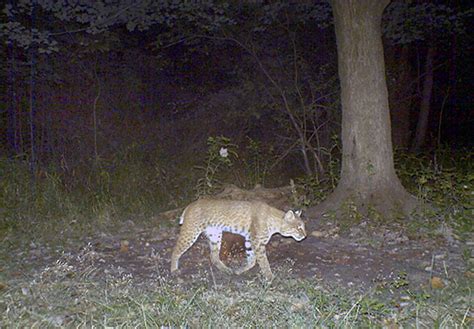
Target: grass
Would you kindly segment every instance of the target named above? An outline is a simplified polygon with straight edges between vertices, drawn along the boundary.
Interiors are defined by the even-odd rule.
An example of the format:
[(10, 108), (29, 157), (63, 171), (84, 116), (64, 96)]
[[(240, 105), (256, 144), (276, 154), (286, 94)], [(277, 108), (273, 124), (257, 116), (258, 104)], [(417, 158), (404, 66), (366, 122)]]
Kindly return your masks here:
[(77, 326), (94, 327), (224, 327), (306, 327), (347, 328), (351, 327), (378, 328), (383, 326), (457, 328), (469, 328), (472, 324), (472, 283), (453, 281), (445, 289), (416, 292), (404, 291), (391, 294), (385, 289), (376, 289), (363, 293), (325, 286), (315, 279), (295, 279), (279, 275), (272, 285), (256, 280), (218, 285), (200, 279), (185, 288), (175, 279), (160, 276), (149, 282), (140, 282), (129, 275), (97, 277), (90, 271), (73, 274), (75, 269), (64, 256), (61, 261), (34, 274), (30, 277), (12, 280), (0, 292), (0, 326), (34, 327)]
[[(402, 276), (389, 284), (364, 292), (326, 285), (314, 278), (297, 279), (281, 270), (271, 286), (258, 279), (221, 284), (197, 278), (185, 284), (176, 279), (160, 276), (144, 280), (125, 274), (102, 273), (92, 264), (78, 268), (73, 258), (79, 255), (67, 252), (77, 247), (77, 241), (98, 232), (112, 232), (118, 227), (117, 222), (130, 221), (146, 223), (153, 214), (173, 207), (192, 197), (195, 192), (189, 181), (196, 182), (196, 177), (187, 177), (188, 185), (171, 170), (139, 157), (133, 149), (115, 159), (101, 162), (99, 167), (80, 168), (66, 172), (56, 168), (42, 169), (33, 181), (27, 164), (20, 160), (0, 159), (0, 291), (0, 327), (160, 327), (320, 327), (327, 328), (370, 327), (468, 328), (473, 326), (472, 277), (452, 277), (443, 289), (423, 288), (412, 292)], [(437, 212), (404, 224), (408, 234), (431, 236), (441, 224), (451, 227), (456, 238), (472, 242), (472, 212), (473, 174), (472, 151), (455, 155), (438, 155), (436, 165), (427, 157), (398, 156), (397, 170), (405, 185), (413, 193), (436, 204)], [(50, 258), (38, 267), (19, 258), (18, 249), (28, 253), (30, 244), (45, 246), (47, 241)], [(327, 188), (311, 179), (304, 189), (314, 190), (319, 199)], [(462, 256), (472, 276), (472, 248), (465, 246)], [(190, 172), (176, 166), (176, 172)], [(361, 219), (353, 217), (351, 222)]]

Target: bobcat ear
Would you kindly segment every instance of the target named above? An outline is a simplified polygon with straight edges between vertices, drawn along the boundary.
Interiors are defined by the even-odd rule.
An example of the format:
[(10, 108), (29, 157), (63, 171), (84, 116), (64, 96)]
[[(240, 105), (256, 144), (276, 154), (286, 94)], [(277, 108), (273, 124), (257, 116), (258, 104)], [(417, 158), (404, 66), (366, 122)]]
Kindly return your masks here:
[(300, 210), (296, 210), (295, 212), (296, 216), (299, 216), (297, 217), (301, 216), (302, 212), (301, 208)]
[(294, 218), (295, 216), (294, 212), (291, 210), (290, 210), (286, 212), (284, 218), (286, 220), (290, 220)]

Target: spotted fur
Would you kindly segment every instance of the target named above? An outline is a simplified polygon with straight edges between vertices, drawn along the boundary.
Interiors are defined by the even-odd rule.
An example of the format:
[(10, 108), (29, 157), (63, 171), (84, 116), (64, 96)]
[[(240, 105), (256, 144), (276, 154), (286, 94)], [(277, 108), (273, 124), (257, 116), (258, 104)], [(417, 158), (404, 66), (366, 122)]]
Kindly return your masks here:
[[(181, 231), (171, 256), (171, 273), (178, 269), (179, 258), (193, 245), (203, 231), (209, 241), (211, 253), (211, 262), (223, 272), (240, 274), (254, 267), (257, 261), (266, 279), (272, 280), (273, 276), (266, 256), (265, 247), (273, 234), (278, 233), (284, 236), (300, 241), (306, 237), (305, 226), (300, 217), (301, 211), (294, 212), (290, 210), (286, 213), (270, 206), (266, 203), (255, 201), (241, 201), (223, 200), (201, 199), (189, 205), (180, 217)], [(230, 232), (244, 237), (247, 257), (247, 264), (241, 268), (234, 271), (225, 265), (219, 258), (223, 232)]]

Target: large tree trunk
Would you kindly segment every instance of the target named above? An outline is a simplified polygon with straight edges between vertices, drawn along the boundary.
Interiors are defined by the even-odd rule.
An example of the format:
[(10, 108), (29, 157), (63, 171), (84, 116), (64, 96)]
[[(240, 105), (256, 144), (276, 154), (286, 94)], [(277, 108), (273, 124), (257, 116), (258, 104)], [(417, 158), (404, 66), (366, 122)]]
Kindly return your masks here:
[(353, 202), (363, 214), (371, 207), (386, 216), (410, 212), (415, 205), (416, 199), (406, 192), (395, 173), (393, 157), (389, 109), (381, 31), (381, 20), (383, 11), (390, 0), (332, 0), (338, 53), (338, 68), (341, 87), (342, 117), (342, 159), (341, 178), (335, 191), (320, 205), (308, 213), (315, 214), (338, 209), (345, 202)]

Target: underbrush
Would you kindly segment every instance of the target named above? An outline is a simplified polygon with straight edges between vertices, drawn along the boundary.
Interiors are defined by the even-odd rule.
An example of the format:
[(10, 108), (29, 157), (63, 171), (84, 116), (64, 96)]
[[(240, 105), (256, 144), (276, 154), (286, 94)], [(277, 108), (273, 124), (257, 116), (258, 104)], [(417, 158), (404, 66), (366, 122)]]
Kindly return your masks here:
[(428, 227), (432, 224), (448, 226), (447, 230), (451, 229), (455, 232), (444, 232), (453, 235), (454, 238), (465, 240), (472, 238), (474, 220), (474, 152), (469, 150), (460, 150), (455, 152), (441, 148), (432, 153), (423, 156), (411, 154), (400, 153), (396, 158), (397, 173), (405, 187), (415, 196), (431, 205), (431, 209), (427, 209), (424, 214), (419, 214), (417, 220), (411, 222), (412, 230), (417, 231), (421, 223)]
[[(405, 284), (396, 283), (362, 293), (341, 288), (325, 286), (315, 278), (298, 279), (281, 272), (271, 286), (258, 280), (229, 282), (224, 285), (198, 280), (184, 285), (176, 279), (161, 276), (144, 282), (125, 274), (119, 278), (107, 275), (95, 276), (93, 270), (78, 273), (63, 256), (49, 267), (34, 269), (27, 264), (13, 276), (6, 278), (6, 271), (10, 247), (18, 250), (18, 244), (30, 245), (38, 239), (58, 240), (60, 244), (65, 237), (82, 238), (90, 232), (111, 231), (118, 221), (148, 220), (157, 212), (182, 205), (195, 197), (198, 183), (213, 190), (236, 170), (224, 155), (232, 155), (231, 144), (213, 146), (220, 157), (208, 156), (208, 165), (196, 169), (191, 162), (173, 165), (162, 163), (159, 154), (144, 156), (133, 147), (111, 159), (95, 161), (86, 166), (72, 168), (54, 167), (41, 169), (32, 177), (27, 161), (0, 158), (0, 327), (64, 326), (181, 327), (328, 327), (430, 327), (453, 328), (472, 327), (472, 270), (467, 266), (467, 278), (451, 278), (450, 284), (440, 289), (424, 288), (417, 292), (405, 290)], [(435, 208), (407, 223), (416, 232), (435, 223), (433, 229), (443, 224), (452, 228), (455, 239), (472, 239), (474, 165), (472, 152), (449, 153), (441, 150), (434, 156), (416, 156), (401, 154), (397, 156), (397, 170), (404, 184), (413, 194), (432, 203)], [(308, 206), (324, 197), (337, 180), (337, 176), (319, 180), (312, 178), (297, 180), (300, 195), (305, 196), (294, 202)], [(261, 161), (255, 147), (251, 164), (258, 163), (247, 182), (256, 183), (265, 181), (268, 166)], [(467, 263), (472, 262), (471, 250), (467, 248), (463, 255)]]
[(119, 221), (148, 219), (158, 212), (176, 207), (185, 199), (190, 198), (189, 192), (193, 188), (186, 185), (186, 178), (175, 175), (177, 171), (181, 170), (179, 166), (164, 165), (159, 154), (149, 154), (145, 156), (132, 147), (110, 159), (89, 160), (89, 162), (71, 167), (63, 163), (57, 166), (43, 167), (32, 173), (26, 160), (0, 158), (0, 232), (30, 232), (33, 238), (39, 238), (43, 236), (47, 239), (61, 237), (69, 231), (73, 234), (82, 235), (85, 230), (95, 230), (101, 227), (113, 227)]
[[(367, 236), (376, 232), (381, 228), (390, 228), (402, 232), (412, 239), (426, 238), (435, 240), (440, 238), (451, 243), (458, 241), (472, 243), (474, 236), (474, 152), (468, 149), (453, 151), (445, 148), (441, 148), (433, 152), (421, 154), (415, 154), (403, 152), (397, 152), (395, 156), (395, 166), (397, 174), (405, 188), (420, 201), (422, 207), (412, 214), (408, 220), (405, 216), (393, 219), (388, 219), (369, 206), (368, 214), (360, 212), (354, 203), (348, 202), (341, 206), (342, 216), (338, 216), (335, 212), (326, 215), (335, 223), (339, 233), (347, 233), (356, 225), (366, 225)], [(338, 161), (334, 160), (328, 166), (329, 170), (325, 178), (319, 179), (315, 177), (303, 177), (296, 180), (297, 197), (294, 203), (300, 207), (305, 207), (315, 205), (325, 198), (335, 187), (339, 178)], [(471, 257), (471, 270), (474, 264)], [(465, 256), (468, 260), (471, 256)]]
[[(248, 147), (240, 149), (224, 136), (208, 139), (208, 151), (201, 157), (172, 163), (158, 152), (144, 152), (139, 145), (132, 145), (109, 159), (95, 159), (73, 166), (64, 162), (56, 166), (44, 166), (32, 173), (26, 159), (14, 159), (0, 158), (0, 231), (34, 231), (34, 237), (41, 237), (43, 231), (47, 238), (62, 236), (69, 231), (81, 234), (86, 230), (94, 230), (100, 227), (112, 227), (119, 221), (149, 219), (159, 212), (184, 205), (198, 196), (213, 194), (227, 183), (233, 183), (246, 188), (251, 188), (257, 184), (267, 182), (270, 177), (280, 177), (286, 175), (270, 172), (272, 153), (253, 140), (248, 140)], [(400, 153), (396, 155), (397, 172), (405, 187), (414, 195), (433, 206), (407, 224), (413, 232), (418, 232), (421, 225), (431, 231), (441, 224), (448, 225), (455, 237), (465, 239), (473, 232), (474, 192), (474, 153), (468, 149), (455, 152), (440, 148), (434, 153), (423, 155)], [(292, 202), (297, 207), (308, 207), (318, 203), (336, 186), (338, 178), (338, 164), (336, 159), (329, 164), (326, 177), (304, 177), (295, 179), (295, 191)], [(347, 217), (352, 222), (360, 221), (362, 216), (347, 204)], [(375, 212), (371, 217), (378, 218)]]
[(264, 183), (268, 172), (269, 160), (264, 160), (267, 153), (259, 143), (249, 139), (248, 144), (241, 152), (241, 158), (237, 153), (237, 147), (227, 137), (211, 137), (208, 141), (208, 151), (200, 155), (193, 154), (176, 159), (164, 156), (157, 150), (146, 150), (146, 146), (134, 144), (117, 153), (113, 157), (92, 159), (77, 164), (67, 163), (64, 159), (55, 165), (41, 165), (32, 170), (27, 158), (19, 156), (15, 158), (0, 157), (0, 232), (11, 232), (28, 234), (35, 239), (55, 239), (67, 236), (80, 236), (101, 228), (113, 229), (118, 222), (148, 220), (160, 212), (182, 206), (198, 197), (213, 194), (223, 187), (226, 182), (248, 187), (252, 187), (259, 183)]

